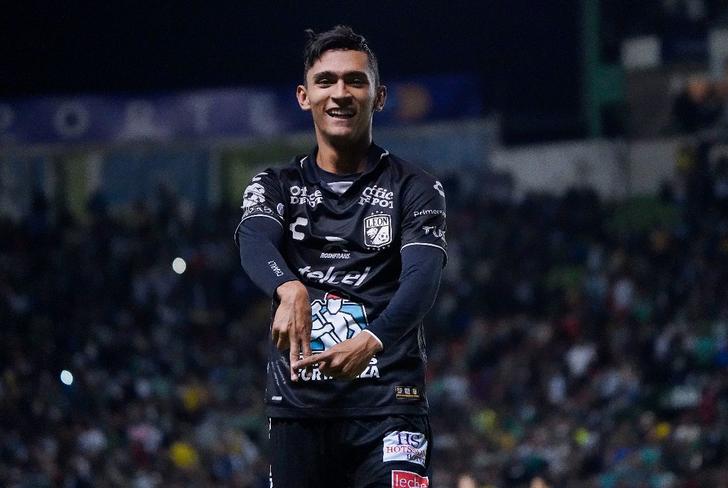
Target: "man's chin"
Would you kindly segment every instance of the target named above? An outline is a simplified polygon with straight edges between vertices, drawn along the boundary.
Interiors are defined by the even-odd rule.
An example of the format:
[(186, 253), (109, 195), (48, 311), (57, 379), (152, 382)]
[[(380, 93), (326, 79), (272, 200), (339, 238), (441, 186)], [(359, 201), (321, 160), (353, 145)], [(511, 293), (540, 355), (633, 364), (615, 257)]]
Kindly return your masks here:
[(327, 131), (323, 133), (324, 137), (332, 143), (339, 145), (344, 145), (356, 143), (361, 137), (361, 135), (350, 128), (338, 128), (336, 129)]

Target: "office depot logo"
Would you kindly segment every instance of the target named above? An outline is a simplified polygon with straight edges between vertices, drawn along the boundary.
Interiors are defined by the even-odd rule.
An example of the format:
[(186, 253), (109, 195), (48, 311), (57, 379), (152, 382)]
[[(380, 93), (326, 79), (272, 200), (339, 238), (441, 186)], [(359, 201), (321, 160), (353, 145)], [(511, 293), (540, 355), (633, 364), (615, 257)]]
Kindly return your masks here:
[(412, 472), (400, 470), (392, 470), (392, 488), (429, 488), (429, 477), (424, 477)]

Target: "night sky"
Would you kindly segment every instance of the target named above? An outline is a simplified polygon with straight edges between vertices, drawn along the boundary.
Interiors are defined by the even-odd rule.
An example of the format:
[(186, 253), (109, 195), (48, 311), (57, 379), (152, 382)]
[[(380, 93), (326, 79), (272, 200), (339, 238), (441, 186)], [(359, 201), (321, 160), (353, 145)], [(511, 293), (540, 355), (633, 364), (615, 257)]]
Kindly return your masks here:
[(241, 0), (200, 3), (163, 1), (151, 2), (98, 2), (85, 5), (69, 2), (30, 2), (3, 7), (0, 23), (2, 66), (0, 73), (0, 97), (87, 93), (146, 93), (185, 89), (257, 85), (294, 85), (301, 78), (304, 29), (324, 30), (338, 23), (348, 24), (367, 37), (379, 58), (383, 80), (433, 73), (472, 73), (480, 77), (487, 112), (502, 113), (507, 130), (534, 134), (535, 138), (579, 134), (581, 121), (579, 115), (581, 56), (578, 2), (559, 0), (487, 0), (478, 2), (440, 1), (346, 1), (254, 2)]

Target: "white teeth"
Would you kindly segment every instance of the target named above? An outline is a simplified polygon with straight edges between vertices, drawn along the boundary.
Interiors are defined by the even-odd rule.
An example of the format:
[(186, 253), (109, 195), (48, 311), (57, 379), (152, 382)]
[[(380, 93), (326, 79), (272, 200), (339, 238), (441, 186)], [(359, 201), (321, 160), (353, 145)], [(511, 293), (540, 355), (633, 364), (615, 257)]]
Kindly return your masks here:
[(335, 109), (331, 109), (327, 111), (327, 114), (333, 117), (344, 117), (346, 118), (351, 117), (355, 114), (351, 111), (341, 110)]

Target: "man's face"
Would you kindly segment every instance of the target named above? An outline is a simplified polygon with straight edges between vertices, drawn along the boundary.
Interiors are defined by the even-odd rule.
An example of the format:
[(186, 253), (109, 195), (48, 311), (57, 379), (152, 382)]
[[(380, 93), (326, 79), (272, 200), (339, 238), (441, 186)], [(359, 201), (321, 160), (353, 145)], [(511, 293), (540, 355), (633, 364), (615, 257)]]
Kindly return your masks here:
[(318, 137), (328, 138), (331, 143), (344, 142), (355, 142), (371, 137), (372, 114), (374, 109), (382, 109), (386, 93), (384, 87), (376, 87), (373, 73), (369, 65), (366, 53), (353, 50), (330, 50), (324, 52), (306, 74), (306, 85), (297, 86), (297, 98), (302, 109), (311, 112)]

